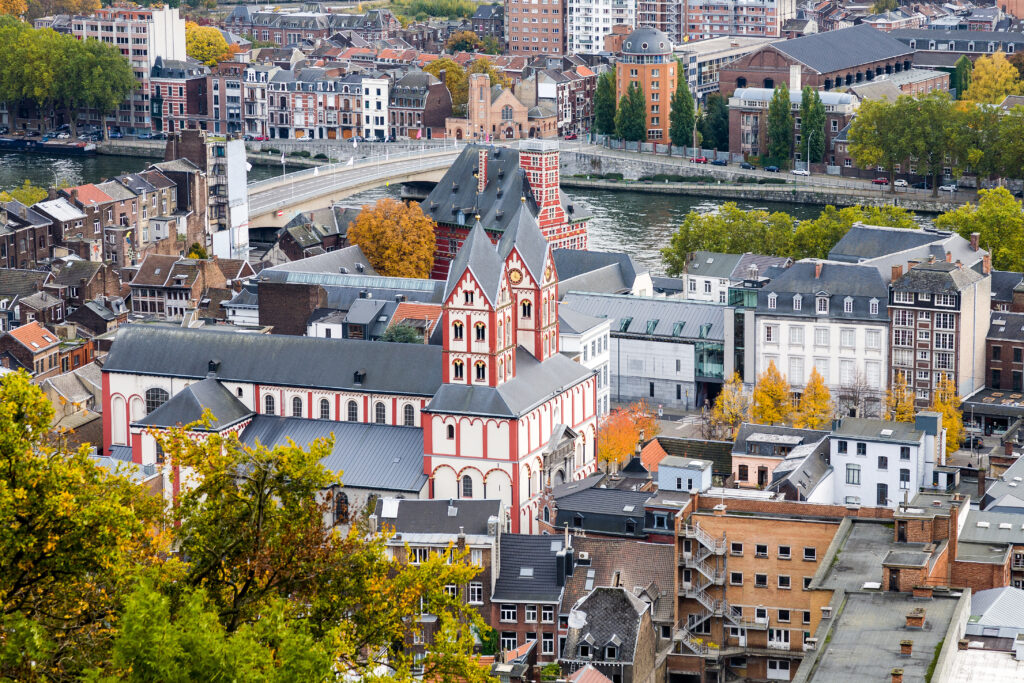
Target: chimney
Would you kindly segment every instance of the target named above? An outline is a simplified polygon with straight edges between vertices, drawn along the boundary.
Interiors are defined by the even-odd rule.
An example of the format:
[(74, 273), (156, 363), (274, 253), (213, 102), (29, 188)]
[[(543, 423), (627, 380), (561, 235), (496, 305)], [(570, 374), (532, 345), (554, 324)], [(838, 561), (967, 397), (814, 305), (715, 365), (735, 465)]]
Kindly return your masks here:
[(900, 653), (901, 657), (909, 657), (912, 655), (913, 643), (914, 641), (910, 639), (905, 639), (900, 641)]
[(906, 628), (910, 630), (922, 630), (924, 626), (926, 611), (923, 607), (916, 607), (906, 614)]
[(819, 261), (815, 263), (815, 279), (819, 279), (821, 274), (823, 265), (821, 261)]
[(980, 502), (985, 496), (987, 484), (987, 472), (985, 468), (980, 468), (978, 472), (978, 501)]
[(926, 600), (930, 600), (933, 596), (933, 589), (931, 586), (924, 585), (920, 586), (914, 586), (912, 590), (912, 595), (913, 599)]
[(965, 650), (969, 649), (969, 640), (965, 638), (958, 639), (958, 650)]
[(893, 265), (891, 269), (891, 280), (894, 281), (898, 280), (903, 274), (903, 269), (902, 265)]
[(790, 66), (789, 87), (790, 92), (797, 93), (802, 92), (802, 85), (801, 81), (802, 77), (802, 68), (799, 64)]
[(482, 193), (486, 187), (487, 181), (487, 164), (488, 154), (486, 149), (481, 148), (478, 152), (477, 192)]
[(79, 194), (77, 188), (72, 188), (70, 192), (72, 198), (76, 203), (78, 200)]
[(980, 233), (976, 232), (972, 232), (969, 239), (971, 251), (978, 251), (979, 247), (980, 239)]
[(952, 256), (951, 252), (947, 251), (945, 254), (945, 261), (947, 262), (951, 262), (952, 260)]
[(893, 668), (891, 671), (891, 683), (903, 683), (903, 668)]
[(1013, 445), (1014, 445), (1012, 441), (1006, 441), (1004, 444), (1004, 454), (1008, 457), (1013, 457)]
[(725, 516), (726, 514), (727, 507), (724, 503), (720, 503), (713, 508), (713, 516)]
[(956, 267), (961, 270), (963, 269), (963, 266), (962, 262), (958, 259), (955, 263)]
[(983, 262), (982, 268), (983, 274), (988, 275), (991, 273), (991, 255), (987, 253), (983, 257)]
[(914, 267), (920, 263), (920, 260), (916, 259), (910, 259), (912, 260), (908, 260), (907, 270), (908, 272)]

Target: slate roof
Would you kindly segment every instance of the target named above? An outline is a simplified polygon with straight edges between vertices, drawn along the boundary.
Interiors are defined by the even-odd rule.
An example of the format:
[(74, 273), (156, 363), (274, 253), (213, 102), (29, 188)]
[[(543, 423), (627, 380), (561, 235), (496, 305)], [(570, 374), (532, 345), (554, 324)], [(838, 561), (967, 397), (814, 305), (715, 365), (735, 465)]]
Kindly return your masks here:
[[(767, 316), (779, 315), (846, 320), (868, 320), (887, 321), (886, 308), (888, 297), (888, 288), (878, 269), (870, 266), (831, 261), (821, 261), (806, 259), (795, 263), (780, 273), (758, 291), (757, 314)], [(819, 315), (816, 310), (816, 297), (821, 294), (827, 295), (829, 302), (828, 313)], [(844, 307), (846, 297), (852, 297), (853, 311), (846, 314)], [(872, 316), (870, 306), (871, 300), (878, 300), (878, 312)], [(794, 309), (794, 296), (799, 294), (801, 298), (800, 310)], [(774, 308), (769, 308), (769, 298), (773, 293), (776, 297)], [(821, 274), (816, 278), (816, 267), (821, 263)]]
[[(467, 535), (488, 535), (488, 525), (491, 518), (501, 520), (503, 503), (499, 500), (450, 500), (396, 499), (385, 504), (385, 499), (378, 499), (375, 511), (381, 525), (388, 525), (398, 533), (425, 533), (457, 535), (461, 532)], [(395, 516), (384, 516), (392, 511)]]
[(716, 278), (731, 278), (734, 271), (740, 259), (740, 255), (705, 251), (696, 251), (693, 258), (688, 260), (686, 264), (686, 272), (690, 275), (697, 275)]
[(578, 646), (585, 641), (598, 653), (593, 658), (607, 663), (605, 647), (612, 644), (617, 646), (617, 657), (614, 661), (629, 663), (634, 659), (638, 635), (643, 613), (648, 610), (648, 605), (624, 588), (599, 587), (577, 602), (570, 613), (568, 630), (561, 659), (579, 661)]
[[(497, 602), (508, 600), (553, 603), (559, 603), (564, 587), (558, 585), (556, 555), (563, 547), (562, 537), (555, 535), (502, 534), (498, 572), (491, 600)], [(523, 568), (532, 569), (532, 575), (524, 576)]]
[(907, 45), (885, 33), (863, 24), (852, 27), (808, 35), (793, 39), (773, 43), (769, 46), (821, 74), (855, 68), (863, 64), (905, 56), (909, 58), (913, 52)]
[(655, 461), (656, 456), (665, 455), (708, 460), (712, 462), (712, 470), (715, 475), (729, 476), (732, 472), (732, 453), (733, 443), (728, 441), (716, 441), (659, 435), (645, 446), (641, 454), (643, 462), (651, 472), (657, 471), (660, 460)]
[(927, 262), (921, 263), (912, 268), (900, 278), (892, 282), (892, 290), (899, 291), (943, 293), (951, 293), (961, 291), (986, 277), (967, 267), (962, 268), (953, 263), (942, 261), (936, 261), (932, 263)]
[(563, 304), (558, 307), (559, 321), (559, 330), (561, 334), (581, 334), (601, 324), (605, 319), (585, 314), (574, 310), (567, 304)]
[(622, 45), (621, 50), (623, 54), (640, 55), (655, 55), (668, 54), (672, 52), (673, 46), (671, 39), (663, 32), (650, 26), (640, 26), (628, 35)]
[(24, 297), (39, 291), (50, 276), (47, 272), (24, 269), (15, 269), (0, 269), (0, 297)]
[(654, 494), (649, 491), (636, 491), (611, 488), (591, 487), (578, 491), (570, 492), (556, 497), (558, 510), (560, 518), (565, 513), (579, 513), (585, 516), (589, 514), (636, 518), (642, 520), (644, 516), (644, 505)]
[(772, 471), (771, 489), (788, 493), (791, 489), (796, 495), (798, 500), (806, 500), (832, 468), (826, 460), (828, 452), (828, 439), (823, 437), (816, 442), (805, 443), (793, 448)]
[(748, 278), (751, 267), (756, 267), (759, 276), (764, 276), (765, 272), (772, 268), (785, 268), (792, 264), (792, 259), (787, 257), (780, 257), (747, 252), (741, 255), (732, 272), (731, 276), (733, 280), (742, 280)]
[(469, 232), (450, 267), (443, 297), (444, 301), (448, 300), (467, 270), (471, 273), (484, 295), (492, 305), (496, 305), (505, 265), (478, 219)]
[(209, 429), (205, 427), (198, 427), (195, 431), (211, 431), (218, 432), (252, 416), (253, 413), (215, 378), (207, 378), (198, 382), (188, 385), (159, 407), (135, 423), (147, 427), (171, 428), (192, 423), (202, 419), (205, 411), (212, 413), (212, 423)]
[[(561, 355), (554, 355), (542, 363), (522, 347), (518, 347), (516, 353), (516, 377), (496, 387), (480, 386), (465, 384), (443, 384), (437, 390), (433, 398), (423, 410), (429, 412), (469, 415), (479, 415), (509, 417), (518, 417), (592, 375), (593, 371)], [(440, 358), (435, 361), (440, 375)]]
[(549, 244), (540, 229), (536, 219), (532, 212), (525, 206), (525, 202), (521, 202), (513, 218), (508, 224), (497, 246), (499, 256), (504, 261), (514, 249), (519, 253), (527, 269), (535, 282), (543, 282), (543, 271), (549, 248)]
[(613, 336), (636, 335), (647, 337), (658, 337), (664, 340), (685, 341), (700, 339), (716, 341), (724, 341), (724, 307), (705, 303), (669, 298), (651, 298), (606, 294), (573, 293), (566, 295), (562, 302), (574, 310), (588, 315), (612, 319), (611, 332)]
[[(997, 50), (1009, 53), (1008, 46), (1014, 45), (1012, 52), (1018, 52), (1024, 48), (1024, 34), (1017, 32), (993, 31), (972, 31), (938, 32), (933, 29), (896, 29), (889, 32), (889, 36), (908, 45), (912, 39), (916, 42), (916, 48), (917, 52), (930, 50), (930, 41), (935, 41), (936, 47), (933, 49), (945, 52), (948, 48), (940, 47), (952, 43), (955, 48), (949, 52), (968, 52), (969, 43), (973, 42), (979, 48), (987, 48), (988, 42), (994, 42)], [(960, 55), (951, 55), (954, 59), (958, 59)]]
[[(433, 345), (405, 344), (345, 339), (330, 339), (277, 335), (252, 334), (233, 331), (192, 329), (152, 324), (133, 324), (120, 328), (104, 365), (104, 372), (112, 372), (200, 379), (207, 377), (210, 360), (220, 360), (217, 378), (226, 381), (256, 382), (269, 385), (335, 389), (394, 394), (432, 396), (441, 384), (441, 348)], [(354, 384), (355, 371), (366, 371), (361, 385)]]
[(87, 217), (81, 210), (62, 197), (53, 200), (45, 201), (35, 204), (34, 207), (57, 221), (62, 222), (77, 220), (83, 220)]
[(428, 480), (423, 471), (423, 434), (420, 428), (391, 426), (372, 423), (340, 422), (299, 418), (257, 415), (243, 431), (239, 439), (248, 446), (258, 442), (268, 447), (284, 445), (291, 439), (300, 447), (307, 448), (312, 441), (334, 435), (333, 452), (322, 460), (321, 464), (336, 475), (345, 487), (418, 494)]
[(852, 226), (832, 248), (828, 255), (828, 260), (854, 263), (906, 250), (939, 241), (942, 235), (929, 231), (866, 225), (858, 223)]
[(1006, 340), (1018, 342), (1024, 341), (1024, 313), (1012, 313), (1000, 311), (993, 311), (990, 315), (990, 323), (989, 332), (987, 338), (994, 340)]
[(655, 621), (669, 623), (673, 620), (674, 557), (671, 544), (657, 544), (631, 539), (613, 539), (590, 536), (592, 537), (574, 537), (572, 541), (577, 557), (585, 551), (589, 557), (589, 566), (577, 562), (574, 574), (567, 579), (562, 604), (564, 614), (595, 587), (612, 585), (614, 574), (618, 571), (620, 585), (643, 599), (645, 594), (652, 603), (652, 615)]
[(1021, 284), (1024, 279), (1024, 275), (1018, 272), (1009, 271), (991, 270), (991, 293), (993, 302), (1003, 302), (1008, 303), (1012, 301), (1014, 288)]
[(92, 280), (104, 264), (83, 260), (57, 261), (50, 269), (53, 275), (52, 284), (71, 287), (78, 287)]
[(559, 276), (559, 288), (566, 292), (570, 291), (566, 286), (567, 281), (598, 270), (612, 266), (617, 270), (622, 283), (628, 288), (632, 287), (637, 275), (637, 268), (629, 254), (618, 252), (602, 252), (567, 249), (552, 249), (552, 255), (556, 270)]
[(21, 304), (37, 311), (41, 311), (61, 304), (63, 300), (44, 291), (41, 291), (20, 299)]
[[(899, 443), (919, 443), (925, 432), (915, 429), (914, 423), (889, 421), (871, 418), (863, 418), (845, 417), (840, 420), (839, 426), (831, 431), (835, 437), (849, 437), (868, 440), (885, 441)], [(888, 436), (882, 432), (889, 432)]]
[(822, 438), (829, 435), (829, 431), (796, 428), (790, 427), (749, 423), (743, 423), (740, 427), (733, 445), (732, 454), (747, 454), (747, 441), (751, 436), (768, 434), (782, 436), (799, 437), (802, 443), (816, 442)]

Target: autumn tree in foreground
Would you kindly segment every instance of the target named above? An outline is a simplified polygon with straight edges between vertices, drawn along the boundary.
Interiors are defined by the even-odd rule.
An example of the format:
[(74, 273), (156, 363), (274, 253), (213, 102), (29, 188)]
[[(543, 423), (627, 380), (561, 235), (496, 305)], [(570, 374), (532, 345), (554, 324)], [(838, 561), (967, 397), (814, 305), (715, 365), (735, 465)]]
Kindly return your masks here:
[(801, 396), (793, 422), (793, 426), (801, 428), (814, 429), (827, 429), (830, 424), (835, 412), (830, 393), (822, 377), (818, 372), (816, 368), (812, 368), (811, 374)]
[(638, 443), (652, 438), (660, 432), (660, 425), (645, 402), (637, 402), (624, 409), (615, 410), (608, 414), (600, 424), (597, 437), (597, 455), (599, 463), (603, 465), (608, 472), (619, 468), (635, 454)]
[(733, 373), (717, 396), (713, 405), (710, 418), (711, 433), (709, 438), (726, 439), (734, 439), (739, 426), (748, 419), (750, 408), (750, 402), (744, 390), (742, 381), (738, 373)]
[(885, 404), (886, 410), (886, 419), (899, 422), (913, 422), (916, 412), (914, 394), (908, 386), (906, 378), (902, 373), (898, 373), (895, 380), (887, 392)]
[(958, 450), (966, 435), (961, 407), (961, 400), (957, 393), (956, 386), (949, 373), (944, 373), (935, 390), (930, 410), (940, 413), (942, 417), (942, 425), (946, 431), (946, 441), (945, 454), (948, 459), (957, 449)]
[(751, 421), (761, 424), (771, 424), (785, 425), (789, 424), (793, 413), (793, 409), (790, 385), (785, 378), (778, 370), (772, 360), (767, 369), (758, 378), (753, 391), (751, 414)]
[(373, 206), (363, 206), (362, 210), (349, 229), (349, 240), (360, 247), (374, 268), (383, 275), (397, 277), (428, 278), (433, 265), (435, 246), (434, 222), (425, 215), (418, 204), (408, 204), (389, 198), (382, 198)]

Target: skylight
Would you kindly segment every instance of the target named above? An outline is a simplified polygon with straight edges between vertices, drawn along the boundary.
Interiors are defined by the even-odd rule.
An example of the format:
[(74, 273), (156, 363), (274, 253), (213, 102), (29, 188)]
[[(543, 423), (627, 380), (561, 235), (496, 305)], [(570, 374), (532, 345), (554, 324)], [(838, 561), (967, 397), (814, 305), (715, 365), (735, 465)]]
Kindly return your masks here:
[(627, 505), (623, 506), (623, 512), (633, 512), (635, 509), (635, 505), (630, 504), (632, 505)]
[(532, 578), (534, 575), (534, 569), (531, 567), (520, 567), (520, 577), (528, 578)]

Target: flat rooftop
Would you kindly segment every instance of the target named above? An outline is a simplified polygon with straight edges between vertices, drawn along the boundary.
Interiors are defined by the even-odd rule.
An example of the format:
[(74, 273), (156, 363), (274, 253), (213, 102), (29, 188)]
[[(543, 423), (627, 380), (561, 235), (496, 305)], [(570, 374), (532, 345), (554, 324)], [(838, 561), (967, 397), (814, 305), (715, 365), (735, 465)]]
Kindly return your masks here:
[(945, 683), (976, 683), (981, 680), (987, 683), (1017, 683), (1024, 680), (1024, 661), (1015, 660), (1012, 652), (976, 649), (970, 648), (966, 650), (957, 652), (954, 665), (949, 674), (945, 679)]
[(821, 583), (821, 588), (851, 591), (860, 590), (865, 582), (881, 583), (883, 579), (883, 562), (890, 552), (895, 550), (908, 551), (923, 548), (924, 544), (896, 544), (893, 540), (894, 533), (893, 527), (888, 524), (854, 521), (849, 534), (834, 557), (823, 557), (823, 563), (831, 563)]
[[(929, 667), (947, 633), (960, 599), (969, 599), (958, 593), (926, 600), (915, 600), (911, 593), (873, 592), (847, 594), (845, 604), (837, 617), (831, 635), (817, 662), (817, 666), (807, 680), (828, 683), (839, 681), (889, 681), (891, 669), (900, 668), (904, 670), (904, 681), (924, 681)], [(916, 630), (906, 629), (906, 614), (917, 607), (926, 610), (924, 629)], [(900, 640), (913, 640), (913, 651), (910, 657), (900, 656)], [(974, 681), (989, 681), (984, 677), (976, 677)]]

